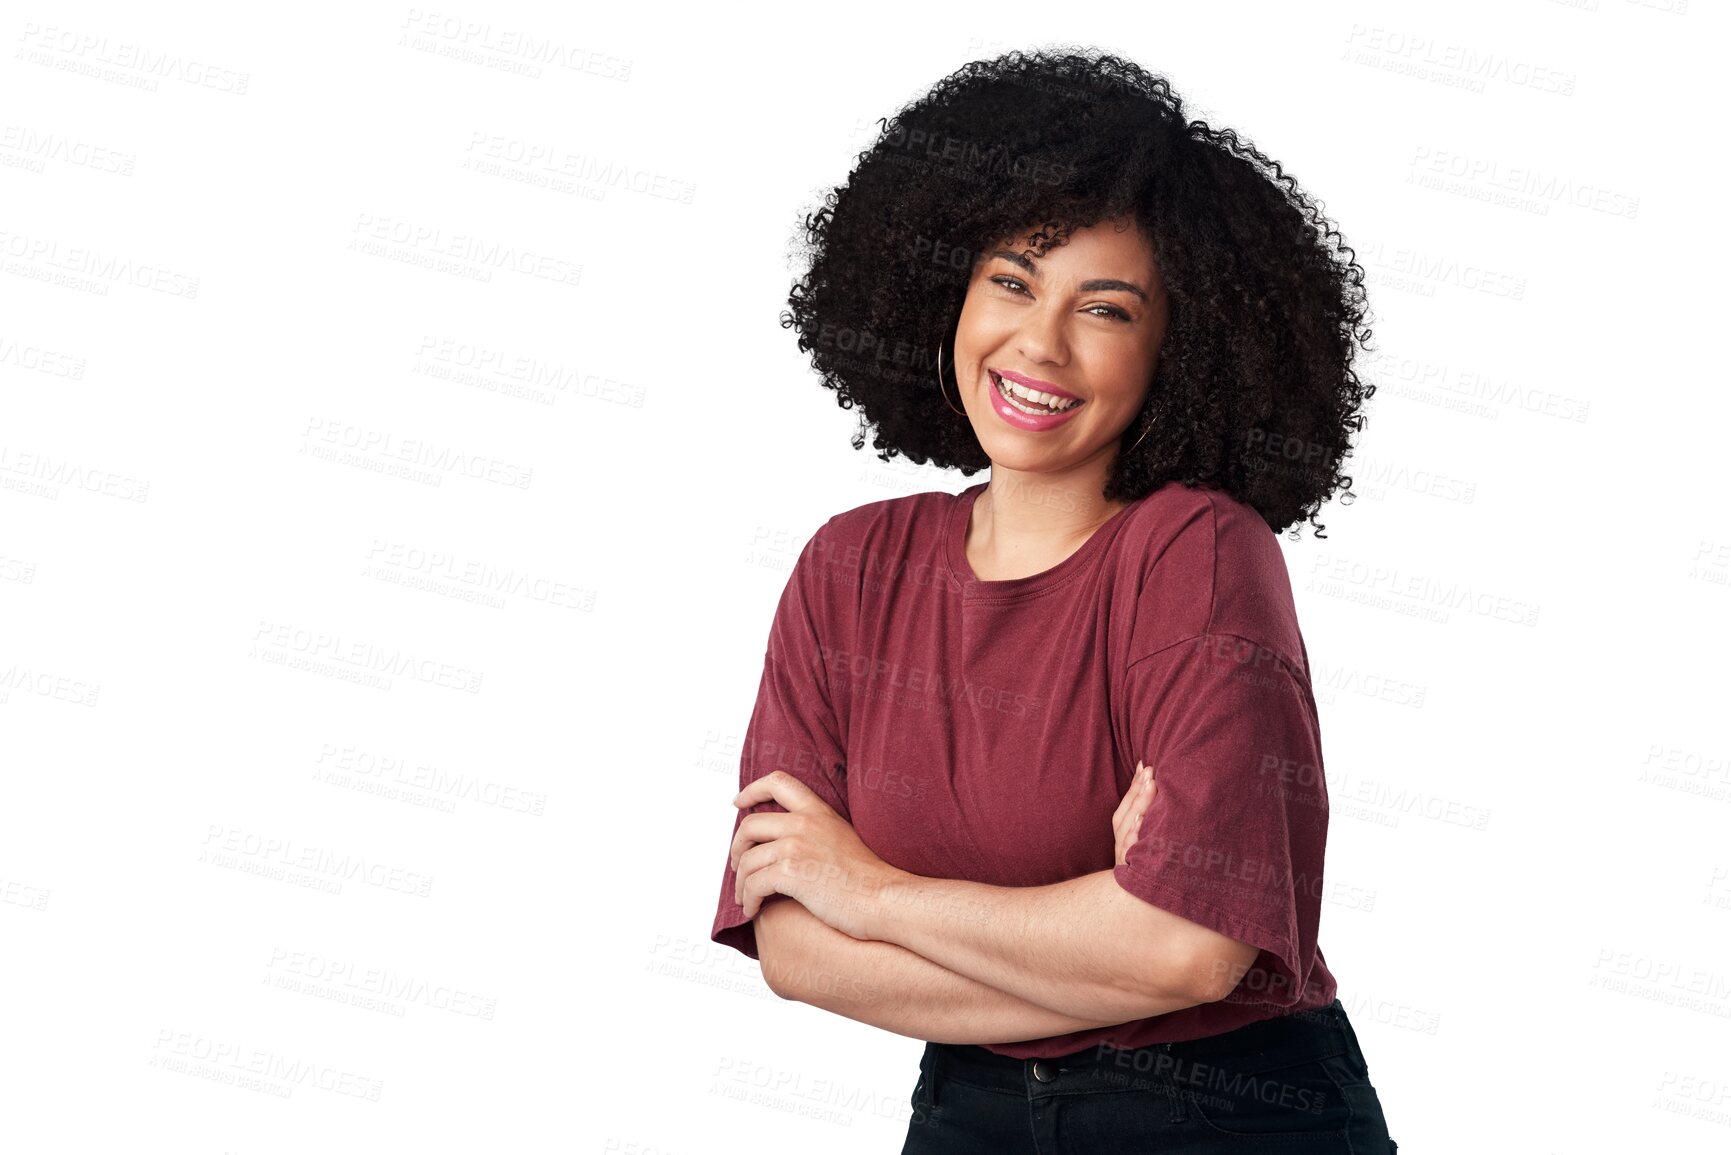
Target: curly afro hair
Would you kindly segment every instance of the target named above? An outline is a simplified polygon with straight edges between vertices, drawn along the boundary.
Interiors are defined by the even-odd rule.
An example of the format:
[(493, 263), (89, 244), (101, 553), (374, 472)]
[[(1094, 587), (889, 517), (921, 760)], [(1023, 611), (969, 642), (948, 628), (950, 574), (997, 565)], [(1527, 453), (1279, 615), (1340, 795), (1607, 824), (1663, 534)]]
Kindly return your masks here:
[(1309, 519), (1324, 538), (1314, 513), (1352, 478), (1339, 472), (1374, 386), (1361, 384), (1352, 367), (1354, 344), (1370, 348), (1363, 272), (1338, 232), (1289, 174), (1233, 131), (1190, 120), (1166, 79), (1114, 55), (1065, 46), (965, 64), (886, 121), (847, 179), (804, 219), (799, 239), (806, 267), (782, 315), (841, 407), (862, 410), (853, 446), (862, 449), (869, 423), (881, 461), (900, 455), (970, 475), (991, 465), (968, 420), (949, 408), (934, 379), (941, 345), (950, 345), (977, 254), (999, 238), (1027, 235), (1030, 255), (1040, 256), (1074, 231), (1107, 219), (1133, 218), (1151, 241), (1169, 297), (1170, 317), (1144, 410), (1126, 432), (1102, 496), (1113, 502), (1134, 500), (1171, 481), (1220, 489), (1255, 508), (1276, 533)]

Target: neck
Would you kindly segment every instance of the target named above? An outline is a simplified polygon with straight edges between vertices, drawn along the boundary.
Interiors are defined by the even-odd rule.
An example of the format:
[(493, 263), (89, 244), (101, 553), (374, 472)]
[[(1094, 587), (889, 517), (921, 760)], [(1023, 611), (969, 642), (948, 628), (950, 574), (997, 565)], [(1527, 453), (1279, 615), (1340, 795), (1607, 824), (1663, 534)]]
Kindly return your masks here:
[(1101, 467), (1061, 474), (1024, 472), (993, 465), (988, 486), (976, 499), (972, 516), (973, 544), (982, 556), (1011, 566), (1017, 559), (1064, 551), (1080, 544), (1128, 503), (1110, 503), (1101, 494), (1107, 475)]

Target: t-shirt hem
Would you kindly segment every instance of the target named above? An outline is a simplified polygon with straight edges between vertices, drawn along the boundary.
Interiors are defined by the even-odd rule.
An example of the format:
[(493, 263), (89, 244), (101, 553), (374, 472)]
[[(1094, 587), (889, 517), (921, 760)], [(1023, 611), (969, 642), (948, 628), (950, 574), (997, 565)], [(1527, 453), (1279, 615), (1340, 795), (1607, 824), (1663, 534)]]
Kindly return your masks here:
[(760, 961), (755, 939), (755, 926), (745, 914), (743, 908), (727, 902), (721, 907), (713, 924), (710, 938), (712, 942), (738, 950), (753, 960)]

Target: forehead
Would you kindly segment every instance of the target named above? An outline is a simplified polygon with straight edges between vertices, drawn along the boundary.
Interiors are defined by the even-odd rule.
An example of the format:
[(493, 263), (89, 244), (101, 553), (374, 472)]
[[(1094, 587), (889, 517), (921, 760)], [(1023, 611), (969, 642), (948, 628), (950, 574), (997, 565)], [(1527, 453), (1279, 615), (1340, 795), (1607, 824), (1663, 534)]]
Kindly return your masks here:
[(1122, 221), (1102, 222), (1071, 232), (1062, 243), (1049, 247), (1040, 256), (1032, 252), (1028, 238), (1038, 230), (1027, 229), (987, 246), (981, 253), (979, 264), (981, 268), (1005, 261), (1035, 275), (1070, 278), (1089, 277), (1123, 277), (1127, 279), (1157, 274), (1157, 264), (1151, 242), (1132, 221)]

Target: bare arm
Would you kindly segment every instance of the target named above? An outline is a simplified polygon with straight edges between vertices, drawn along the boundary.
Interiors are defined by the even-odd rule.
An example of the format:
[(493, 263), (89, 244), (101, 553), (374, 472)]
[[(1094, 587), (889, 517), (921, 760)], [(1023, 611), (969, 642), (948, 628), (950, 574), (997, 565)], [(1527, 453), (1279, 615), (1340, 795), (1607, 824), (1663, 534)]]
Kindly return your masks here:
[(902, 872), (874, 898), (869, 938), (899, 945), (956, 973), (1063, 1013), (1122, 1022), (1168, 1013), (1226, 997), (1251, 964), (1258, 949), (1183, 918), (1127, 892), (1108, 869), (1046, 886), (1000, 887), (969, 881), (928, 878)]
[[(784, 812), (750, 814), (739, 824), (732, 853), (737, 873), (734, 902), (750, 915), (760, 914), (764, 901), (778, 894), (796, 899), (812, 916), (845, 937), (899, 947), (949, 972), (1045, 1009), (1094, 1025), (1119, 1024), (1191, 1007), (1227, 996), (1258, 954), (1257, 948), (1200, 925), (1130, 893), (1109, 869), (1044, 886), (1002, 887), (970, 881), (923, 877), (891, 866), (872, 853), (845, 819), (793, 775), (778, 769), (749, 783), (735, 799), (736, 806), (774, 800)], [(869, 1004), (872, 982), (850, 970), (809, 967), (808, 976), (788, 971), (785, 990), (817, 989), (812, 980), (854, 978), (859, 985), (841, 988), (855, 1007)], [(765, 974), (779, 994), (783, 978)], [(803, 959), (799, 948), (786, 958)]]
[(1127, 1021), (1079, 1018), (1043, 1007), (949, 970), (905, 948), (887, 942), (859, 940), (827, 925), (797, 901), (779, 894), (766, 901), (753, 919), (764, 979), (778, 995), (905, 1036), (940, 1043), (1006, 1043), (1052, 1036)]

